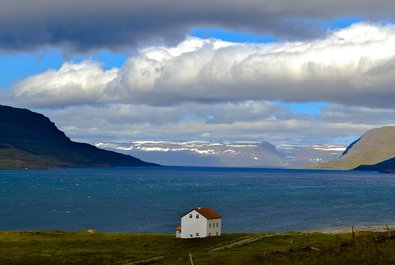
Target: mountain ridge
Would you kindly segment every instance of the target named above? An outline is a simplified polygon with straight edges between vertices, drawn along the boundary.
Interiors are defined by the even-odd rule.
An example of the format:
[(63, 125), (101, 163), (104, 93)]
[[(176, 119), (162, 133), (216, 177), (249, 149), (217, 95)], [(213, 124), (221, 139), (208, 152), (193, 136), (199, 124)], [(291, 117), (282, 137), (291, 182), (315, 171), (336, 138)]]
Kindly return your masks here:
[(7, 169), (37, 168), (78, 167), (100, 167), (123, 166), (155, 166), (156, 164), (146, 162), (131, 156), (100, 149), (94, 146), (88, 144), (71, 141), (64, 132), (60, 131), (52, 121), (47, 117), (41, 114), (25, 109), (0, 105), (0, 168)]
[(349, 145), (346, 149), (341, 157), (337, 160), (325, 163), (322, 163), (313, 168), (320, 169), (353, 169), (366, 170), (369, 166), (378, 168), (384, 165), (389, 165), (389, 162), (382, 164), (380, 164), (395, 157), (395, 126), (383, 126), (385, 127), (371, 129), (364, 133), (360, 138)]
[(92, 144), (103, 149), (112, 150), (139, 157), (143, 159), (149, 157), (155, 162), (163, 165), (194, 166), (233, 167), (264, 167), (299, 168), (307, 165), (316, 164), (322, 161), (327, 161), (336, 159), (341, 155), (346, 146), (338, 145), (329, 145), (325, 144), (315, 145), (300, 145), (282, 144), (276, 146), (265, 141), (215, 141), (211, 140), (205, 141), (155, 140), (153, 141), (136, 141), (119, 143), (113, 142), (97, 142)]

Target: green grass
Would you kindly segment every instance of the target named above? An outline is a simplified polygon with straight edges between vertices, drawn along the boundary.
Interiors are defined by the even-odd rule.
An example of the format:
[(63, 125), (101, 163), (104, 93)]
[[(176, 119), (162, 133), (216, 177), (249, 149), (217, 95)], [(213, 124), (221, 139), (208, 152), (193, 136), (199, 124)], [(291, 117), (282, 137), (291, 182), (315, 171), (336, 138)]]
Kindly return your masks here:
[(164, 256), (162, 260), (152, 262), (152, 264), (189, 264), (189, 253), (192, 253), (194, 264), (227, 264), (231, 265), (248, 264), (326, 264), (330, 265), (337, 264), (342, 265), (359, 264), (395, 264), (395, 238), (389, 238), (386, 233), (372, 232), (360, 232), (356, 234), (355, 242), (352, 241), (351, 234), (297, 233), (272, 234), (257, 241), (244, 245), (215, 252), (206, 252), (211, 249), (247, 238), (255, 238), (263, 234), (228, 234), (218, 237), (188, 240), (176, 239), (173, 235), (157, 234), (111, 233), (96, 232), (91, 234), (86, 231), (74, 232), (50, 231), (14, 231), (12, 232), (0, 232), (0, 264), (20, 265), (33, 264), (41, 265), (50, 264), (82, 264), (86, 265), (115, 264), (130, 264), (137, 261), (159, 256)]

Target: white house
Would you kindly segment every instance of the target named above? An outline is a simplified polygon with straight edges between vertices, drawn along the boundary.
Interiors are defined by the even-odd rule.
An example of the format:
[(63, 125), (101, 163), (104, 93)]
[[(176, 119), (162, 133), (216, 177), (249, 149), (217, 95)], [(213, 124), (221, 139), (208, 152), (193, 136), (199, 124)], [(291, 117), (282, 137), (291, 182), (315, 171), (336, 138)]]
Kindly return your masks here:
[(176, 227), (176, 236), (183, 238), (201, 238), (211, 236), (221, 236), (221, 217), (218, 213), (213, 210), (209, 208), (203, 208), (199, 207), (194, 209), (193, 209), (181, 217), (181, 227)]

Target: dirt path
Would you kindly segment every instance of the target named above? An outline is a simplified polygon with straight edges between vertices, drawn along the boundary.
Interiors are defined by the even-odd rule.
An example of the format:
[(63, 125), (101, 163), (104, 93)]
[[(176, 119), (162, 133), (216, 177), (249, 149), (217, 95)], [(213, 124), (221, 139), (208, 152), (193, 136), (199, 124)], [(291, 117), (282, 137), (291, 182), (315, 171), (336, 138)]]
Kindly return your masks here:
[[(265, 234), (267, 235), (257, 236), (259, 237), (248, 238), (234, 242), (230, 244), (225, 245), (208, 250), (207, 252), (214, 252), (224, 250), (231, 248), (237, 247), (251, 243), (262, 239), (274, 236), (274, 234)], [(165, 258), (164, 256), (157, 256), (155, 257), (154, 257), (142, 260), (132, 262), (124, 264), (125, 265), (147, 264), (152, 262), (161, 260)]]
[(230, 244), (219, 247), (217, 247), (213, 249), (206, 251), (208, 252), (212, 252), (219, 251), (227, 249), (244, 245), (260, 240), (264, 238), (275, 236), (270, 234), (268, 235), (264, 235), (257, 237), (249, 238), (238, 241)]
[(156, 261), (161, 260), (165, 258), (164, 256), (155, 256), (157, 257), (153, 257), (146, 259), (132, 262), (128, 263), (123, 264), (125, 265), (133, 265), (142, 264), (146, 264)]

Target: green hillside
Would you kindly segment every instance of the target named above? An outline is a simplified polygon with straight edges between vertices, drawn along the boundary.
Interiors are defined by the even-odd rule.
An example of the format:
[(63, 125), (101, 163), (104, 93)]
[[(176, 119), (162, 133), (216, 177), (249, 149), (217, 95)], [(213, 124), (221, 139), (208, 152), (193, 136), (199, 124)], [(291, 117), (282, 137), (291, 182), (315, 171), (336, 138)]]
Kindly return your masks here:
[(102, 150), (88, 144), (73, 142), (61, 131), (46, 116), (27, 110), (0, 105), (0, 168), (12, 169), (29, 168), (75, 167), (89, 167), (120, 166), (149, 166), (154, 164), (145, 162), (133, 157), (113, 152)]
[(325, 169), (353, 169), (361, 165), (373, 165), (392, 158), (395, 157), (395, 126), (385, 126), (387, 127), (378, 128), (367, 131), (363, 136), (349, 146), (340, 159), (338, 160), (320, 164), (314, 168)]

